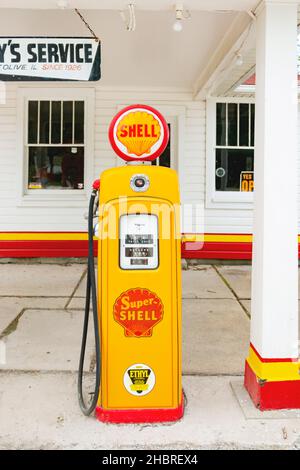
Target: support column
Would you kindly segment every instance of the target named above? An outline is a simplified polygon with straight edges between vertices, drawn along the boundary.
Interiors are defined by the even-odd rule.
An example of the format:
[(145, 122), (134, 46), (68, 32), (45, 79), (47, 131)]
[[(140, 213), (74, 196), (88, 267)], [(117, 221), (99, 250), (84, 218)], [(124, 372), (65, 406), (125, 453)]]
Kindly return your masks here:
[(268, 0), (262, 4), (257, 14), (256, 45), (256, 113), (255, 136), (255, 182), (253, 244), (251, 339), (250, 350), (245, 369), (245, 386), (256, 406), (263, 410), (267, 409), (300, 408), (300, 386), (298, 340), (298, 306), (297, 179), (297, 35), (297, 3), (290, 0), (281, 3), (274, 0)]

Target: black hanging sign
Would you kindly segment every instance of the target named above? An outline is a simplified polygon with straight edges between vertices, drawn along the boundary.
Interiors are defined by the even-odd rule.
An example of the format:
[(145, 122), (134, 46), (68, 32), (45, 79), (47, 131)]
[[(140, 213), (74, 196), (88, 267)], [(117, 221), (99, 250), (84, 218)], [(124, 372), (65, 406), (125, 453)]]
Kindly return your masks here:
[(5, 81), (94, 81), (100, 80), (101, 74), (100, 68), (101, 58), (101, 53), (100, 42), (92, 38), (80, 37), (73, 38), (65, 37), (0, 37), (0, 80)]

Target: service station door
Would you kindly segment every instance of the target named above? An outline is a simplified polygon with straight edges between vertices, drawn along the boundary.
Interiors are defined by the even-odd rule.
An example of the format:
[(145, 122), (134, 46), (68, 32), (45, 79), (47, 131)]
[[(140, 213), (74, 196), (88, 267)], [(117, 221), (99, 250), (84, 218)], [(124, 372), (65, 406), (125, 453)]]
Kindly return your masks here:
[(145, 270), (155, 269), (159, 266), (158, 245), (158, 219), (156, 215), (146, 214), (129, 214), (120, 216), (120, 265), (121, 269), (132, 270)]

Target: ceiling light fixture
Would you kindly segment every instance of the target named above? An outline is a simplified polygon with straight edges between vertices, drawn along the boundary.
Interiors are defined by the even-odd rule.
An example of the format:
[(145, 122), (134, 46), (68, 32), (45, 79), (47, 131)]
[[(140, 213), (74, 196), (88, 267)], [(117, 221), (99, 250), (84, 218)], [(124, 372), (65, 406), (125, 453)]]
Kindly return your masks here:
[(58, 0), (57, 3), (58, 8), (63, 9), (67, 9), (69, 6), (69, 1), (67, 0)]
[(175, 21), (173, 24), (173, 29), (175, 32), (179, 32), (182, 31), (183, 27), (183, 20), (186, 19), (190, 19), (191, 17), (191, 15), (189, 11), (184, 9), (183, 4), (179, 3), (177, 3), (175, 7)]
[(237, 53), (236, 54), (236, 65), (238, 66), (242, 66), (243, 64), (243, 57), (241, 53), (239, 52)]
[(121, 16), (126, 26), (126, 30), (130, 32), (135, 31), (136, 25), (136, 19), (135, 14), (134, 5), (135, 4), (132, 3), (128, 4), (129, 17), (128, 21), (126, 17), (125, 11), (121, 10), (120, 13)]

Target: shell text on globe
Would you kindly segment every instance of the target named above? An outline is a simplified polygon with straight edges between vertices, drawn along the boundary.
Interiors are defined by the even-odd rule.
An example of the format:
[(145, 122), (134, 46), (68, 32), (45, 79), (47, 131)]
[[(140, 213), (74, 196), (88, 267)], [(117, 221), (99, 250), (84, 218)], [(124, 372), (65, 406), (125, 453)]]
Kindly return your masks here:
[(147, 112), (136, 111), (136, 112), (129, 113), (121, 119), (117, 127), (117, 138), (126, 148), (128, 153), (134, 154), (140, 157), (145, 154), (149, 154), (154, 144), (160, 139), (161, 133), (161, 126), (157, 119), (151, 114)]

